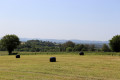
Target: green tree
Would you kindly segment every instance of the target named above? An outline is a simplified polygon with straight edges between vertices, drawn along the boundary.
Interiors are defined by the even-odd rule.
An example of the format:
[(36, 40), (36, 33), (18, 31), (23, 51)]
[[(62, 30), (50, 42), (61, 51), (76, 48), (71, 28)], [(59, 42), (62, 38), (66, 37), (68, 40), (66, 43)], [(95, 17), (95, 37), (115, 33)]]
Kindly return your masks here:
[(76, 46), (75, 44), (74, 51), (81, 51), (84, 47), (84, 45), (82, 44), (77, 44)]
[(6, 48), (8, 51), (10, 56), (11, 53), (12, 55), (12, 51), (16, 48), (17, 48), (17, 47), (20, 43), (19, 38), (15, 35), (6, 35), (1, 39), (1, 43), (2, 47)]
[(69, 47), (67, 47), (66, 50), (66, 52), (69, 52), (73, 51), (73, 48)]
[(69, 47), (74, 48), (75, 44), (75, 43), (71, 41), (67, 41), (67, 42), (63, 44), (65, 48)]
[(87, 44), (85, 44), (81, 51), (88, 51), (89, 49), (89, 45)]
[(120, 52), (120, 35), (115, 35), (117, 36), (113, 36), (113, 37), (110, 41), (109, 39), (109, 44), (112, 50), (116, 52)]
[(111, 51), (110, 50), (109, 46), (105, 44), (103, 44), (102, 49), (102, 51), (107, 52)]
[(95, 51), (95, 45), (93, 44), (91, 45), (90, 46), (90, 51)]

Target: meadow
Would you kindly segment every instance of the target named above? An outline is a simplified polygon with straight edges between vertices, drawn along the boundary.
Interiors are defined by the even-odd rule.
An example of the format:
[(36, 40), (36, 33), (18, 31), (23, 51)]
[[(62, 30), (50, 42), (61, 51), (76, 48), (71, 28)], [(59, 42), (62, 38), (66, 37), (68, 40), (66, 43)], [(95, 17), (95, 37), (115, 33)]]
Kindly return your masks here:
[[(59, 54), (52, 54), (48, 53), (40, 55), (21, 55), (21, 58), (15, 58), (15, 55), (7, 55), (7, 52), (4, 52), (5, 55), (0, 56), (0, 80), (120, 80), (120, 56), (104, 55), (87, 55), (81, 56), (77, 54), (73, 55), (73, 53), (68, 53), (64, 55), (60, 53)], [(49, 62), (49, 58), (51, 57), (56, 57), (57, 61), (58, 62)], [(2, 52), (0, 52), (1, 53), (2, 55)], [(89, 54), (88, 52), (87, 54)]]

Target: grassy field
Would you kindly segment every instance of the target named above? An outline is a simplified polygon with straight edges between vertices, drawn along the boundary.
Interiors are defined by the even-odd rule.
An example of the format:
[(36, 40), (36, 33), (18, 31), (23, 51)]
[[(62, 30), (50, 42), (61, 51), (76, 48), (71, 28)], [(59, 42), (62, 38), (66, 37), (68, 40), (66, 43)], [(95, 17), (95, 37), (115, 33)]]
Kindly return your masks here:
[[(0, 56), (0, 80), (120, 80), (120, 56), (102, 55), (87, 55), (83, 56), (77, 55), (21, 55), (21, 58), (16, 60), (15, 55), (10, 56), (6, 55), (7, 56)], [(54, 56), (57, 58), (57, 62), (49, 62), (49, 58), (51, 57)]]
[[(17, 53), (21, 55), (79, 55), (79, 52), (19, 52), (15, 51), (12, 53)], [(92, 51), (88, 52), (90, 51), (84, 51), (85, 55), (107, 55), (116, 56), (120, 56), (120, 52), (96, 52), (98, 51), (94, 52), (96, 51), (90, 52)], [(7, 51), (0, 51), (0, 56), (4, 56), (9, 54), (8, 53)]]

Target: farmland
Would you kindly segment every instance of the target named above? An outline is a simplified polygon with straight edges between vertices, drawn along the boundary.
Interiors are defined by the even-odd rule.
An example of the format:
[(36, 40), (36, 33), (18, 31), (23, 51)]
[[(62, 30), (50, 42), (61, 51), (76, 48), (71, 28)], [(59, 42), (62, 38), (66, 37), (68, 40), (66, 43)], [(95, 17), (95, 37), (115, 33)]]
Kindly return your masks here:
[[(82, 56), (75, 54), (77, 55), (69, 54), (69, 53), (65, 55), (60, 54), (58, 55), (54, 54), (36, 55), (21, 55), (21, 58), (16, 60), (15, 55), (13, 55), (7, 56), (9, 55), (0, 56), (0, 80), (120, 80), (120, 67), (119, 69), (120, 63), (120, 56), (102, 55), (88, 55)], [(49, 62), (49, 58), (51, 57), (56, 57), (57, 61), (58, 62)]]

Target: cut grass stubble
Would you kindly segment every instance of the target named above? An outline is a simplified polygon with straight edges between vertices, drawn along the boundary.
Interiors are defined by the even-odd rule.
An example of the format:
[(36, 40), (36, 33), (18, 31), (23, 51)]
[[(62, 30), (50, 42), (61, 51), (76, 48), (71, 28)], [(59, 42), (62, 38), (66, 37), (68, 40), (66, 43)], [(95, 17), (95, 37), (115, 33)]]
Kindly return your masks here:
[[(120, 63), (120, 57), (118, 56), (109, 56), (93, 55), (89, 56), (89, 55), (84, 56), (76, 55), (22, 55), (20, 59), (16, 59), (15, 56), (0, 56), (0, 79), (3, 80), (40, 80), (115, 80), (120, 79), (120, 67), (119, 69)], [(49, 62), (49, 58), (51, 57), (56, 57), (56, 61), (58, 62)]]

